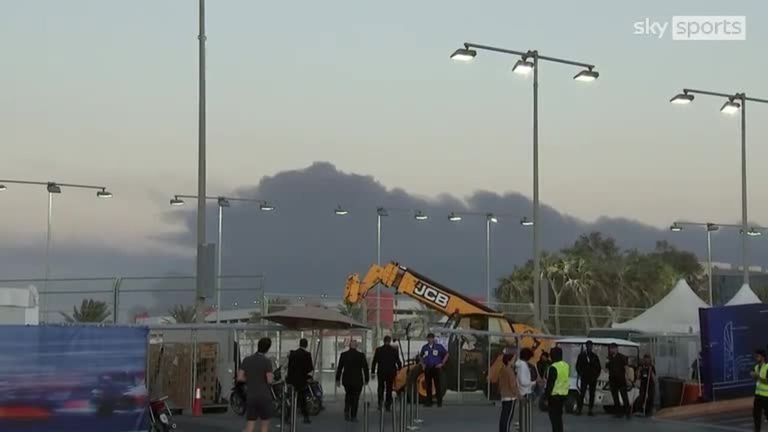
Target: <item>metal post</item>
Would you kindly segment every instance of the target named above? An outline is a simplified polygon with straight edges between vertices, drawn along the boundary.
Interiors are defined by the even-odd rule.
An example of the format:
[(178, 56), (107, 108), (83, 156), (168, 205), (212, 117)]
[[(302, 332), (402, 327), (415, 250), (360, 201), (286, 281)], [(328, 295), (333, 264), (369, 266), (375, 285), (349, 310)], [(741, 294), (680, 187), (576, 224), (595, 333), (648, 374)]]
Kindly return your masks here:
[(216, 303), (216, 316), (217, 322), (221, 322), (220, 314), (221, 312), (222, 267), (223, 241), (223, 205), (219, 204), (218, 223), (218, 235), (216, 271), (217, 278), (216, 287), (217, 302)]
[(416, 408), (418, 405), (418, 396), (416, 384), (417, 383), (413, 382), (408, 385), (409, 392), (408, 393), (410, 397), (409, 401), (409, 413), (407, 431), (416, 431), (420, 429), (420, 427), (416, 425)]
[[(381, 336), (381, 284), (378, 284), (377, 289), (377, 300), (376, 323), (376, 334), (374, 340), (374, 346), (378, 346), (380, 342)], [(381, 267), (381, 246), (382, 224), (382, 217), (379, 211), (377, 211), (377, 264)]]
[(542, 317), (540, 292), (541, 288), (540, 277), (540, 232), (541, 222), (539, 218), (539, 160), (538, 137), (538, 52), (533, 50), (533, 62), (534, 66), (533, 75), (533, 213), (532, 217), (533, 221), (533, 249), (534, 273), (533, 277), (534, 285), (534, 294), (535, 324), (541, 328)]
[[(397, 413), (398, 409), (399, 401), (397, 398), (392, 408), (391, 413), (392, 432), (397, 432), (398, 430), (398, 421), (399, 421)], [(383, 423), (383, 419), (381, 422)]]
[(414, 401), (415, 407), (414, 420), (414, 424), (419, 425), (423, 423), (423, 420), (419, 417), (420, 403), (420, 398), (418, 382), (418, 377), (414, 383)]
[(206, 243), (206, 57), (205, 46), (206, 42), (205, 27), (205, 0), (199, 0), (199, 87), (198, 152), (198, 178), (197, 221), (197, 254), (196, 285), (196, 320), (199, 324), (204, 322), (204, 295), (203, 276), (205, 272), (200, 267), (204, 265), (201, 255), (202, 249)]
[(361, 371), (364, 385), (363, 390), (363, 432), (368, 432), (369, 426), (369, 394), (368, 382), (366, 382), (364, 372)]
[(708, 223), (707, 230), (707, 244), (708, 266), (708, 282), (709, 300), (710, 306), (714, 306), (713, 287), (712, 257), (711, 240), (711, 229)]
[(191, 330), (192, 348), (192, 353), (191, 357), (192, 365), (191, 369), (192, 375), (191, 384), (192, 382), (192, 388), (190, 404), (190, 410), (192, 410), (194, 406), (194, 401), (196, 396), (197, 382), (197, 354), (198, 356), (197, 347), (197, 329)]
[[(45, 278), (45, 294), (48, 294), (49, 289), (50, 267), (50, 255), (52, 244), (52, 239), (53, 199), (53, 193), (48, 192), (48, 206), (46, 242), (44, 278)], [(43, 299), (45, 296), (41, 292), (38, 300), (39, 314), (43, 318), (42, 322), (47, 322), (46, 317)]]
[[(486, 278), (487, 300), (487, 306), (491, 307), (491, 259), (490, 246), (491, 236), (490, 238), (491, 220), (492, 216), (488, 215), (486, 218)], [(490, 336), (488, 336), (487, 366), (486, 378), (487, 390), (487, 394), (489, 401), (491, 396), (491, 385), (489, 377), (491, 365), (491, 349)]]
[(747, 241), (748, 241), (748, 225), (747, 182), (746, 142), (746, 98), (742, 93), (741, 98), (741, 163), (742, 201), (742, 250), (743, 272), (743, 284), (749, 285), (749, 267)]
[(285, 427), (286, 409), (286, 405), (287, 385), (285, 379), (285, 375), (286, 371), (283, 371), (283, 378), (282, 376), (283, 384), (282, 382), (281, 406), (280, 417), (281, 415), (280, 423), (280, 427), (281, 431), (285, 431), (284, 425)]
[(119, 278), (115, 278), (113, 285), (113, 323), (117, 325), (119, 318), (119, 306), (120, 286), (122, 282), (122, 278), (118, 277)]
[(291, 386), (292, 391), (291, 392), (292, 396), (291, 409), (291, 432), (296, 432), (297, 414), (297, 405), (298, 399), (297, 392), (295, 387)]
[(457, 361), (457, 389), (459, 403), (463, 401), (462, 389), (461, 374), (461, 366), (462, 348), (462, 344), (461, 337), (457, 335), (457, 353), (458, 353), (456, 361)]
[[(334, 361), (337, 363), (339, 358), (338, 347), (339, 340), (338, 335), (338, 334), (335, 335), (334, 344)], [(338, 401), (338, 386), (334, 385), (333, 387), (334, 391), (334, 401)], [(338, 364), (334, 365), (338, 368)]]

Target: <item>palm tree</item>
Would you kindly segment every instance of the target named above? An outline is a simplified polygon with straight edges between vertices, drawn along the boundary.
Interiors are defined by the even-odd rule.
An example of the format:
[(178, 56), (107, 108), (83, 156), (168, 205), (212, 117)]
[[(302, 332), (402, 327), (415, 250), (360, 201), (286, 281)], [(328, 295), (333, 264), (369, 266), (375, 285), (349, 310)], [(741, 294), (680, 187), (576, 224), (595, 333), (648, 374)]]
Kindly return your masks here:
[(71, 315), (61, 312), (61, 314), (68, 323), (101, 323), (106, 321), (111, 314), (110, 310), (105, 302), (97, 301), (90, 299), (84, 299), (79, 308), (75, 306)]
[(171, 319), (165, 319), (168, 324), (172, 321), (178, 324), (185, 323), (195, 323), (197, 314), (194, 306), (175, 305), (173, 308), (168, 311)]

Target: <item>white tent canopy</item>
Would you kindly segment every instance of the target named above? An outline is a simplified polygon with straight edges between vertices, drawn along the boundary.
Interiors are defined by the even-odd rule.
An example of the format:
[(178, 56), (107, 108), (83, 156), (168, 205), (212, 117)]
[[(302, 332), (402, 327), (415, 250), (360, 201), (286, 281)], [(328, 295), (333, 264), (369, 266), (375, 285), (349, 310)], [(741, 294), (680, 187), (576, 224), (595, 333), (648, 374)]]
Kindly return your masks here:
[(649, 333), (699, 333), (699, 308), (709, 308), (709, 305), (699, 298), (682, 278), (669, 293), (655, 305), (640, 315), (631, 320), (621, 323), (613, 323), (612, 328), (634, 330)]
[(731, 306), (751, 304), (761, 304), (762, 302), (758, 296), (753, 292), (748, 284), (743, 284), (739, 291), (738, 291), (730, 301), (726, 303), (726, 306)]

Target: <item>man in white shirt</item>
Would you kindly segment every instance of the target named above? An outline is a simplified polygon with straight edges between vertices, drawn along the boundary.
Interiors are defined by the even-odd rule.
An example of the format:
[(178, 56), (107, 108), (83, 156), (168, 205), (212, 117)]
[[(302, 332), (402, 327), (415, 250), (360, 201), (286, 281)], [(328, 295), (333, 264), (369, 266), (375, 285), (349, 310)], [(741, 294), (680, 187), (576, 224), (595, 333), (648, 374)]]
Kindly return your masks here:
[(531, 431), (532, 409), (532, 404), (534, 387), (537, 383), (532, 379), (531, 370), (532, 366), (529, 362), (533, 356), (533, 351), (529, 348), (523, 348), (520, 352), (518, 359), (515, 364), (515, 368), (517, 377), (520, 396), (519, 402), (520, 410), (519, 420), (520, 422), (520, 430), (527, 431)]

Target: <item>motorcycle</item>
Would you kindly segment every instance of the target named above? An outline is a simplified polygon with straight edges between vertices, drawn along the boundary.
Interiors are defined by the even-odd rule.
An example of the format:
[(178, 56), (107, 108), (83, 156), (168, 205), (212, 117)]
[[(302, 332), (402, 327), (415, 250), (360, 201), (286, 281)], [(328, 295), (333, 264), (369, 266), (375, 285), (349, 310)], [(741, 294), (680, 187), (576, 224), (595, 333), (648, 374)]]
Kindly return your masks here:
[(172, 419), (172, 413), (166, 401), (169, 397), (165, 396), (157, 400), (150, 401), (149, 411), (150, 423), (152, 432), (166, 432), (177, 429), (176, 423)]
[[(270, 386), (270, 390), (272, 399), (274, 416), (278, 417), (282, 414), (283, 404), (283, 400), (284, 383), (282, 379), (282, 367), (278, 367), (273, 373), (273, 382)], [(246, 387), (245, 383), (236, 381), (230, 393), (229, 404), (232, 412), (239, 416), (245, 416), (247, 396)], [(290, 412), (291, 394), (287, 393), (285, 401), (285, 415), (288, 416)]]

